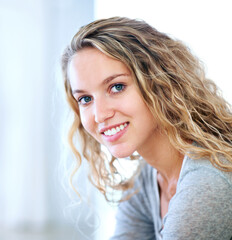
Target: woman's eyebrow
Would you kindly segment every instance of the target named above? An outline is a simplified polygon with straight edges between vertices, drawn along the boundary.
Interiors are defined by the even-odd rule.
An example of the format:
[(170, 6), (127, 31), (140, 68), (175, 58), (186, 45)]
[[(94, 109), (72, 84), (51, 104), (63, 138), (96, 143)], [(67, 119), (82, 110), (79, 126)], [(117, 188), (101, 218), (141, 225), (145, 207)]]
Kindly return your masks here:
[[(106, 80), (105, 78), (101, 84), (102, 85), (106, 85), (116, 78), (118, 77), (125, 76), (129, 76), (129, 74), (124, 73), (122, 74), (115, 74), (106, 78)], [(79, 89), (76, 89), (72, 91), (72, 94), (79, 93), (84, 93), (87, 91)]]
[(113, 80), (118, 77), (125, 76), (129, 76), (129, 74), (124, 73), (122, 74), (115, 74), (106, 78), (102, 83), (102, 85), (106, 85), (107, 84)]

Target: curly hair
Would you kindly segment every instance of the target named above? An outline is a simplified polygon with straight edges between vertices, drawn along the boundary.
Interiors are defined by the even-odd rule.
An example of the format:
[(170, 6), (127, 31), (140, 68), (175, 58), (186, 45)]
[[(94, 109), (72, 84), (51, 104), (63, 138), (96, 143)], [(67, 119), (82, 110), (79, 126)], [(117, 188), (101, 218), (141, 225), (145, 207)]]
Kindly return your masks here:
[[(125, 191), (133, 186), (134, 175), (130, 179), (126, 179), (122, 176), (118, 179), (119, 174), (114, 164), (115, 159), (112, 155), (110, 162), (102, 151), (99, 143), (85, 131), (80, 120), (78, 104), (73, 96), (68, 76), (68, 68), (73, 56), (82, 49), (88, 47), (96, 48), (105, 54), (124, 63), (129, 68), (142, 95), (151, 112), (160, 122), (172, 145), (180, 152), (195, 158), (208, 158), (214, 166), (224, 171), (232, 171), (232, 117), (231, 106), (223, 99), (217, 86), (210, 80), (206, 78), (202, 64), (183, 43), (160, 32), (143, 21), (119, 17), (114, 17), (95, 21), (81, 28), (73, 38), (70, 45), (65, 50), (62, 57), (62, 67), (66, 94), (68, 102), (74, 113), (74, 120), (69, 132), (68, 139), (70, 146), (76, 157), (77, 163), (72, 175), (73, 176), (82, 162), (82, 156), (88, 161), (90, 166), (89, 179), (106, 197), (109, 189)], [(78, 131), (81, 138), (82, 155), (76, 149), (74, 137)], [(197, 145), (190, 144), (195, 141)]]

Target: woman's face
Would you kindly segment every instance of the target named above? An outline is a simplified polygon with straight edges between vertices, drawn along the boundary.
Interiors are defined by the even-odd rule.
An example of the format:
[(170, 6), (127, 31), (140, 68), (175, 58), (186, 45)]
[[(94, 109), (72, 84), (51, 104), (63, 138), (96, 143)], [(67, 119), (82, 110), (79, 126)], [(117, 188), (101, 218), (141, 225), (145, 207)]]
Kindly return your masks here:
[(73, 94), (79, 105), (81, 121), (86, 131), (96, 139), (100, 143), (104, 145), (108, 148), (112, 155), (118, 158), (128, 157), (136, 151), (142, 152), (154, 143), (158, 129), (158, 125), (142, 98), (140, 92), (136, 86), (129, 70), (126, 65), (121, 62), (111, 58), (94, 48), (85, 48), (74, 55), (70, 63), (68, 71), (71, 86)]

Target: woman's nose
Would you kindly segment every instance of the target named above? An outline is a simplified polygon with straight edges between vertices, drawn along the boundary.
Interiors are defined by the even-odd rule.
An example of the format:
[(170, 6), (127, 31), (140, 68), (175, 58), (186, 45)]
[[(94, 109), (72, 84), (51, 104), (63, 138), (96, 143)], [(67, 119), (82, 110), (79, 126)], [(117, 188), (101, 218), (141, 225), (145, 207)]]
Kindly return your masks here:
[(95, 122), (100, 123), (101, 123), (114, 116), (114, 110), (112, 105), (109, 100), (110, 99), (102, 98), (100, 99), (95, 99), (94, 106), (94, 108)]

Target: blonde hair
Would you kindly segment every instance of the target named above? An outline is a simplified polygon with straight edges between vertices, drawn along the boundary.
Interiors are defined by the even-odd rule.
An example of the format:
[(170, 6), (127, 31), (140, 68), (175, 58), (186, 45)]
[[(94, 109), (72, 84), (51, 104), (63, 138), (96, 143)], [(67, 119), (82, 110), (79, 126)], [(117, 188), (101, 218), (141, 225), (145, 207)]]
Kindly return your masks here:
[[(232, 140), (232, 119), (231, 106), (221, 97), (218, 89), (214, 83), (205, 77), (204, 70), (199, 61), (184, 44), (158, 31), (143, 21), (117, 17), (95, 21), (81, 28), (73, 38), (70, 45), (66, 48), (62, 57), (62, 68), (67, 99), (74, 113), (74, 120), (69, 132), (68, 140), (77, 160), (77, 166), (73, 173), (78, 169), (82, 160), (81, 155), (75, 148), (74, 137), (78, 130), (82, 140), (82, 155), (89, 162), (90, 170), (89, 177), (91, 181), (106, 197), (109, 189), (125, 190), (133, 186), (133, 177), (126, 181), (122, 175), (120, 182), (116, 181), (117, 170), (114, 165), (115, 157), (108, 161), (102, 151), (99, 143), (85, 131), (80, 120), (78, 105), (72, 94), (72, 90), (68, 78), (68, 67), (73, 55), (82, 49), (88, 47), (94, 47), (107, 55), (124, 63), (130, 70), (134, 76), (135, 82), (141, 91), (143, 97), (153, 115), (160, 121), (171, 143), (177, 150), (194, 158), (208, 158), (214, 166), (224, 171), (232, 171), (232, 150), (231, 146)], [(190, 144), (194, 141), (197, 145)], [(226, 159), (226, 162), (221, 159)]]

